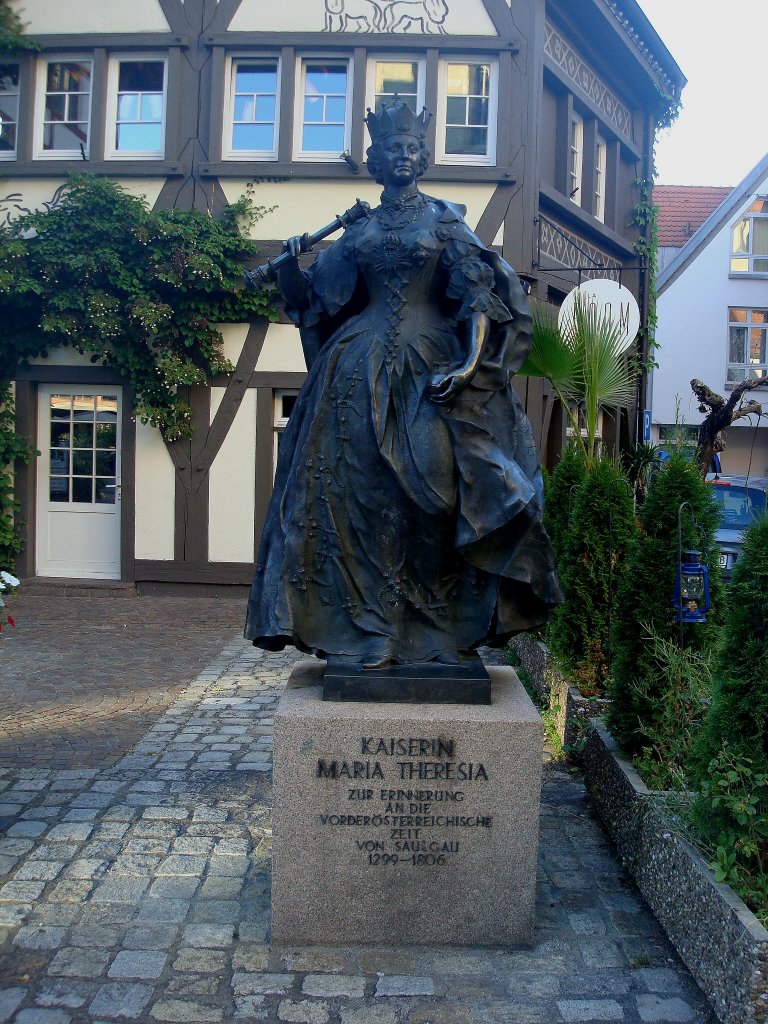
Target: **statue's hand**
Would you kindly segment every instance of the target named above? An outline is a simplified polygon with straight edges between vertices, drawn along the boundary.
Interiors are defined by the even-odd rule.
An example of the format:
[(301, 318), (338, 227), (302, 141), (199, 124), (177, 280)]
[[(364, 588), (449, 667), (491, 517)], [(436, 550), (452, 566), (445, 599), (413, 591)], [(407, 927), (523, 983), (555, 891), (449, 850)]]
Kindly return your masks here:
[(294, 259), (298, 259), (298, 255), (311, 251), (312, 246), (307, 232), (302, 235), (296, 235), (291, 237), (284, 242), (284, 250), (291, 255)]
[(435, 375), (432, 379), (429, 386), (429, 396), (434, 403), (441, 405), (450, 406), (471, 381), (475, 371), (474, 367), (470, 368), (463, 366), (445, 375)]

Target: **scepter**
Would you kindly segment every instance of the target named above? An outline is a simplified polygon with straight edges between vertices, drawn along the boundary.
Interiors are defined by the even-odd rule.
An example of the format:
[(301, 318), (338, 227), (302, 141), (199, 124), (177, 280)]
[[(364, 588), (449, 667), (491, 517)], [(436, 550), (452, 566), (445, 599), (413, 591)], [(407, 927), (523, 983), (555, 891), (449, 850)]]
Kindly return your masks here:
[[(346, 228), (353, 223), (369, 215), (370, 207), (367, 202), (357, 199), (355, 205), (338, 216), (330, 223), (307, 237), (308, 249), (340, 228)], [(254, 288), (276, 280), (277, 271), (292, 259), (287, 251), (246, 273), (244, 277), (246, 287)]]

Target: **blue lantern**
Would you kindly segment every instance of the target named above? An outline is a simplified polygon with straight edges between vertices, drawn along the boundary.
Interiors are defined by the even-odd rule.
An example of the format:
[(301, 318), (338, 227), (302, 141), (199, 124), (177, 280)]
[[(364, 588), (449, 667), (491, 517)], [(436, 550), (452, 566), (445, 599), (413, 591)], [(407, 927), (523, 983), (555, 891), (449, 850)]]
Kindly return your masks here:
[(678, 561), (673, 602), (680, 623), (706, 623), (706, 612), (711, 608), (708, 566), (701, 562), (701, 552), (696, 550), (685, 550)]

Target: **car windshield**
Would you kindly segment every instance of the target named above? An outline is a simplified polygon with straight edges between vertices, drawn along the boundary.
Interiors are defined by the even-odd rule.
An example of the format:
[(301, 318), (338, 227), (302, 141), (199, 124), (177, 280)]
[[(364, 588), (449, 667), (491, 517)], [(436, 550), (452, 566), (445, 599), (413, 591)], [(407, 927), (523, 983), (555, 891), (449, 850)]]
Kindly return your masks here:
[(743, 529), (750, 525), (766, 508), (766, 496), (764, 492), (758, 489), (739, 485), (732, 485), (713, 484), (713, 491), (716, 499), (722, 507), (722, 515), (721, 526), (725, 529)]

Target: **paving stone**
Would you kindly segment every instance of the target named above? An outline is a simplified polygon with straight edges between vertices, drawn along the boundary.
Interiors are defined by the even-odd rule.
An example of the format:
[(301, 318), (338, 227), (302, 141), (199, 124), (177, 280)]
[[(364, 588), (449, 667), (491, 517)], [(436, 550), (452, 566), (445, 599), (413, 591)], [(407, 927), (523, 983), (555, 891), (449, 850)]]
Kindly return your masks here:
[(95, 1017), (120, 1018), (134, 1019), (140, 1016), (153, 994), (153, 987), (135, 983), (107, 983), (101, 987), (88, 1007), (90, 1013)]
[(171, 855), (162, 862), (158, 868), (157, 875), (185, 876), (201, 876), (204, 872), (208, 862), (207, 857), (201, 856)]
[(224, 951), (207, 949), (181, 949), (173, 965), (174, 970), (182, 972), (212, 973), (223, 974), (227, 966), (228, 959)]
[[(241, 970), (258, 972), (266, 970), (269, 962), (269, 948), (265, 946), (240, 942), (235, 947), (233, 954), (233, 968), (237, 971)], [(288, 958), (283, 956), (283, 963), (287, 970), (302, 970), (302, 968), (293, 968), (286, 962)]]
[[(411, 1009), (408, 1015), (408, 1024), (475, 1024), (467, 1007), (453, 1004), (449, 1005), (431, 1004), (418, 1004)], [(341, 1024), (369, 1024), (368, 1020), (364, 1016), (356, 1020), (353, 1015), (363, 1010), (352, 1010), (342, 1011)], [(391, 1008), (377, 1007), (380, 1012), (387, 1011), (392, 1013)], [(370, 1019), (370, 1024), (379, 1024), (374, 1017)], [(510, 1019), (510, 1024), (514, 1023)]]
[(198, 894), (199, 898), (204, 900), (213, 899), (238, 899), (244, 883), (243, 877), (217, 876), (208, 876), (203, 882)]
[(15, 879), (4, 884), (0, 889), (0, 902), (22, 902), (35, 900), (39, 898), (45, 888), (45, 881), (23, 881)]
[(151, 1016), (157, 1020), (185, 1024), (189, 1022), (209, 1022), (213, 1024), (223, 1019), (223, 1009), (219, 1007), (206, 1005), (190, 1001), (174, 999), (158, 1001), (151, 1010)]
[(64, 878), (52, 889), (49, 895), (49, 899), (61, 903), (74, 903), (81, 904), (88, 898), (94, 887), (94, 881), (83, 879)]
[(110, 978), (126, 978), (157, 979), (161, 975), (167, 959), (167, 954), (159, 951), (123, 951), (118, 952), (107, 973)]
[(381, 976), (378, 981), (375, 992), (375, 997), (394, 996), (429, 996), (434, 994), (434, 983), (432, 978), (401, 975)]
[(82, 912), (81, 907), (72, 904), (51, 902), (47, 902), (35, 904), (29, 916), (29, 923), (39, 925), (67, 926), (77, 923), (80, 919)]
[(184, 921), (189, 910), (190, 901), (181, 899), (146, 899), (139, 906), (136, 916), (136, 922), (164, 924), (180, 923)]
[[(397, 1024), (398, 1016), (392, 1007), (382, 1006), (368, 1006), (368, 1007), (342, 1008), (341, 1013), (341, 1024)], [(431, 1023), (440, 1024), (443, 1018), (434, 1016), (423, 1020), (421, 1024), (427, 1024), (427, 1020)], [(470, 1024), (468, 1017), (465, 1024)]]
[(205, 975), (193, 974), (178, 974), (170, 978), (163, 988), (165, 997), (172, 995), (184, 998), (209, 997), (218, 995), (220, 984), (219, 978)]
[(235, 1010), (234, 1015), (234, 1019), (263, 1020), (267, 1020), (267, 1011), (264, 1007), (265, 999), (263, 996), (254, 995), (252, 996), (236, 996), (234, 1000)]
[(59, 1006), (74, 1009), (79, 1008), (84, 1005), (94, 992), (95, 987), (93, 983), (73, 980), (48, 980), (43, 983), (37, 993), (35, 999), (36, 1004), (43, 1007), (54, 1007)]
[(158, 899), (176, 899), (191, 900), (195, 894), (200, 884), (199, 878), (195, 877), (167, 876), (153, 880), (148, 893), (149, 898)]
[(552, 974), (533, 971), (527, 972), (515, 971), (504, 975), (507, 993), (511, 996), (519, 998), (533, 998), (544, 999), (558, 995), (562, 991), (561, 984), (558, 977)]
[(311, 974), (306, 977), (302, 986), (302, 992), (307, 995), (329, 998), (339, 997), (362, 998), (365, 993), (365, 979), (348, 975), (333, 975)]
[(278, 1005), (277, 1015), (279, 1020), (296, 1024), (327, 1024), (329, 1017), (329, 1012), (327, 1004), (323, 1002), (314, 1002), (310, 1000), (291, 1001), (283, 999)]
[(91, 858), (80, 858), (72, 862), (66, 872), (67, 877), (84, 880), (95, 880), (100, 878), (104, 875), (109, 862), (103, 859)]
[(34, 845), (32, 841), (25, 839), (2, 839), (0, 842), (0, 854), (8, 856), (23, 856), (33, 849)]
[(178, 926), (171, 924), (154, 925), (131, 927), (126, 933), (122, 943), (125, 948), (134, 949), (168, 949), (175, 943), (179, 930)]
[(20, 987), (13, 987), (9, 988), (0, 989), (0, 1024), (5, 1024), (14, 1013), (26, 996), (27, 990)]
[(16, 1024), (69, 1024), (72, 1019), (71, 1015), (62, 1009), (34, 1008), (29, 1008), (20, 1011), (15, 1018)]
[(662, 968), (639, 968), (632, 971), (632, 978), (645, 990), (652, 993), (678, 993), (681, 986), (681, 977), (679, 973), (670, 969)]
[(212, 857), (209, 866), (209, 875), (221, 875), (235, 877), (245, 877), (248, 870), (249, 864), (248, 858), (242, 857)]
[(287, 994), (293, 986), (295, 976), (291, 974), (263, 973), (264, 974), (234, 972), (232, 978), (232, 985), (235, 996), (250, 995)]
[(13, 941), (15, 945), (23, 949), (34, 950), (55, 949), (60, 945), (66, 933), (66, 929), (62, 927), (55, 927), (31, 925), (20, 928)]
[(47, 822), (36, 820), (27, 820), (25, 821), (19, 821), (7, 829), (7, 835), (10, 837), (20, 837), (37, 838), (47, 831), (49, 826)]
[(650, 993), (644, 993), (636, 997), (637, 1008), (641, 1021), (651, 1024), (672, 1024), (678, 1022), (688, 1022), (696, 1019), (696, 1014), (693, 1008), (685, 1001), (679, 997), (663, 997)]
[(115, 862), (109, 870), (108, 877), (141, 876), (152, 875), (162, 860), (161, 856), (145, 854), (122, 854)]
[(68, 937), (68, 944), (74, 946), (110, 948), (116, 946), (119, 942), (122, 930), (113, 926), (92, 924), (90, 925), (80, 925), (70, 929)]
[(221, 948), (229, 946), (233, 942), (234, 927), (229, 925), (199, 924), (190, 924), (185, 927), (183, 940), (185, 944), (195, 947), (214, 948)]
[(36, 861), (28, 860), (16, 873), (13, 881), (39, 880), (50, 881), (56, 878), (65, 865), (65, 861)]
[(110, 952), (96, 948), (72, 948), (66, 947), (58, 952), (47, 970), (50, 976), (91, 978), (100, 977), (110, 958)]
[(47, 841), (56, 842), (71, 841), (82, 842), (86, 841), (90, 836), (93, 830), (93, 826), (87, 824), (67, 823), (62, 823), (52, 828), (46, 837)]
[(139, 902), (150, 884), (149, 878), (145, 877), (124, 876), (107, 878), (100, 882), (93, 896), (93, 902), (100, 902), (129, 903), (134, 904)]
[(32, 903), (19, 903), (0, 903), (0, 926), (6, 926), (10, 927), (17, 926), (23, 922), (27, 917), (32, 909)]
[(191, 909), (190, 921), (202, 923), (221, 924), (236, 923), (241, 915), (241, 907), (239, 902), (219, 900), (201, 900)]
[(557, 1007), (564, 1021), (569, 1022), (586, 1022), (624, 1020), (624, 1010), (616, 1000), (557, 1000)]

